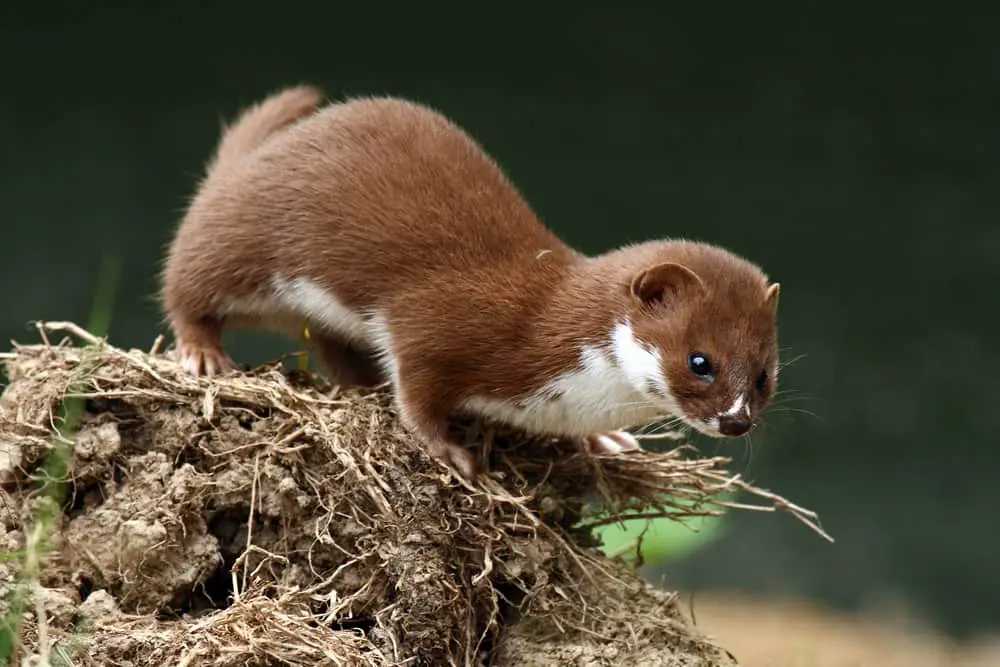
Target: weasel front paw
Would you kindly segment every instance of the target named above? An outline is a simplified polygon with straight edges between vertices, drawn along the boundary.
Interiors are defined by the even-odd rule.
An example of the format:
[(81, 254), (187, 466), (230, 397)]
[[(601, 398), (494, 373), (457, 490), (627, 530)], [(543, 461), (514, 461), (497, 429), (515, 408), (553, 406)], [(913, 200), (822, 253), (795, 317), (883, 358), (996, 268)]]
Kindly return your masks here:
[(614, 455), (629, 451), (641, 451), (641, 447), (635, 437), (628, 432), (619, 430), (603, 433), (591, 434), (582, 439), (583, 447), (588, 453), (598, 455)]
[(428, 448), (431, 455), (440, 462), (457, 470), (466, 480), (471, 481), (475, 478), (478, 472), (478, 466), (474, 454), (467, 448), (441, 440), (427, 441)]
[(221, 346), (205, 345), (199, 345), (188, 343), (179, 343), (177, 347), (176, 356), (179, 363), (186, 372), (196, 376), (212, 376), (225, 373), (235, 367)]

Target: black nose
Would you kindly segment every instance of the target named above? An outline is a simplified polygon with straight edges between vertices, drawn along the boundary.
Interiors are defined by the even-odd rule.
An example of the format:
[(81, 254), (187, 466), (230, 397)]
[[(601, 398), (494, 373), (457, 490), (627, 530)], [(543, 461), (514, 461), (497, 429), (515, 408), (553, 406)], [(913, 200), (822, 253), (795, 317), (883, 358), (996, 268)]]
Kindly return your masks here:
[(747, 419), (743, 417), (721, 416), (719, 419), (719, 431), (726, 436), (739, 436), (748, 432), (752, 428), (752, 423)]

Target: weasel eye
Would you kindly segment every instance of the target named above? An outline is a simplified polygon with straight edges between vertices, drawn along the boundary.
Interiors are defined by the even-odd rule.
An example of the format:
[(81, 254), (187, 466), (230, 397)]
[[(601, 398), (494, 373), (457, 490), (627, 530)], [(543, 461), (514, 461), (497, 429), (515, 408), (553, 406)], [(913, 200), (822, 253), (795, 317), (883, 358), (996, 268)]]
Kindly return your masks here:
[(763, 391), (767, 384), (768, 379), (768, 375), (766, 371), (762, 371), (760, 375), (757, 378), (755, 384), (758, 391)]
[(694, 353), (689, 356), (689, 367), (694, 374), (700, 377), (711, 380), (712, 378), (713, 368), (711, 363), (705, 355), (700, 353)]

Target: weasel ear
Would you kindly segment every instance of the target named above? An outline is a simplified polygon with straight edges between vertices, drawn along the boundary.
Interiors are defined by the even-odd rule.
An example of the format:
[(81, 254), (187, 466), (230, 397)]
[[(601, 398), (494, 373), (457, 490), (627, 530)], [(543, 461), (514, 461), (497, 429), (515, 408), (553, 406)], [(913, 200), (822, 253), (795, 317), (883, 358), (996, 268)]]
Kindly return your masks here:
[(641, 271), (633, 278), (630, 288), (632, 296), (642, 303), (648, 305), (653, 305), (684, 296), (694, 296), (705, 292), (705, 287), (700, 277), (692, 270), (682, 265), (668, 262), (649, 267)]
[(765, 299), (765, 303), (772, 311), (776, 311), (779, 299), (780, 284), (776, 282), (769, 286), (766, 292)]

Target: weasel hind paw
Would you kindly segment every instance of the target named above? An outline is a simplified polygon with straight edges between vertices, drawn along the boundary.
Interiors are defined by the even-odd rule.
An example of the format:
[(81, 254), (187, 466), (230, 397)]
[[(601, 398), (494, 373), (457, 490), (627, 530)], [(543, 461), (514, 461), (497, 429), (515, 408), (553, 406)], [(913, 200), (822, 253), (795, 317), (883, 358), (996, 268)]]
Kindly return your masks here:
[(187, 372), (196, 376), (213, 376), (225, 373), (233, 369), (234, 365), (225, 352), (221, 347), (186, 344), (178, 344), (176, 355), (180, 366)]
[(604, 433), (597, 433), (586, 436), (582, 440), (584, 448), (588, 453), (598, 455), (614, 455), (631, 451), (641, 451), (642, 449), (635, 437), (626, 431), (617, 430)]

